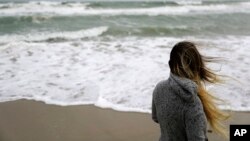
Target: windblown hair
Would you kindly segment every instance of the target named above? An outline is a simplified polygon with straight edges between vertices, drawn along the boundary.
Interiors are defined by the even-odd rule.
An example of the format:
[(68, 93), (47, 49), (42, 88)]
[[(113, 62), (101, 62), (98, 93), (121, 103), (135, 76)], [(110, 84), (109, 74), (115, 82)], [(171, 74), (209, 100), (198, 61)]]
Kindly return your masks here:
[(223, 101), (215, 97), (208, 92), (205, 88), (205, 82), (215, 83), (220, 82), (220, 80), (219, 75), (216, 74), (205, 66), (206, 61), (207, 62), (211, 62), (216, 59), (215, 58), (202, 56), (197, 49), (195, 44), (191, 42), (187, 41), (184, 41), (177, 43), (173, 48), (170, 54), (169, 66), (172, 73), (178, 76), (190, 79), (196, 83), (198, 87), (198, 95), (201, 100), (207, 119), (210, 124), (212, 128), (215, 132), (220, 134), (225, 137), (229, 137), (226, 128), (223, 126), (222, 121), (227, 119), (229, 116), (228, 114), (222, 111), (217, 107), (216, 102), (221, 101)]

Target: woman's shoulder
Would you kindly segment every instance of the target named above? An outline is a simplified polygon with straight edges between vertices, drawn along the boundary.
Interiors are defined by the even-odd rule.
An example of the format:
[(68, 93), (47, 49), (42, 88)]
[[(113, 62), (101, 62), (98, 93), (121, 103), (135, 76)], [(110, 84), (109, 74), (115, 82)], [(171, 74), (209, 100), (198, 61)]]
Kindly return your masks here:
[(167, 81), (169, 80), (162, 80), (158, 82), (155, 86), (155, 87), (153, 91), (153, 95), (157, 95), (157, 94), (162, 92), (165, 86), (166, 88), (167, 84)]

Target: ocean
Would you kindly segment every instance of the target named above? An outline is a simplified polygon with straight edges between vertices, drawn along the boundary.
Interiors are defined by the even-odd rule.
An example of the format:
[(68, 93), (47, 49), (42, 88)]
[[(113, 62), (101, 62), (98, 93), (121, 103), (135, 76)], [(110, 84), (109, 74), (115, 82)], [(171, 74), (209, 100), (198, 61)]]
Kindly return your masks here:
[(36, 0), (0, 0), (0, 102), (24, 99), (42, 101), (48, 104), (54, 104), (64, 106), (93, 104), (98, 107), (109, 108), (121, 111), (129, 111), (150, 113), (151, 109), (152, 92), (156, 83), (169, 77), (169, 69), (168, 64), (169, 54), (173, 45), (179, 41), (188, 40), (195, 42), (203, 55), (224, 58), (219, 62), (207, 64), (211, 69), (220, 74), (229, 76), (224, 83), (217, 85), (207, 84), (207, 88), (216, 96), (222, 99), (227, 103), (218, 103), (220, 108), (238, 111), (250, 111), (250, 89), (249, 85), (250, 79), (250, 0), (189, 0), (127, 1), (117, 1), (65, 0), (42, 1)]

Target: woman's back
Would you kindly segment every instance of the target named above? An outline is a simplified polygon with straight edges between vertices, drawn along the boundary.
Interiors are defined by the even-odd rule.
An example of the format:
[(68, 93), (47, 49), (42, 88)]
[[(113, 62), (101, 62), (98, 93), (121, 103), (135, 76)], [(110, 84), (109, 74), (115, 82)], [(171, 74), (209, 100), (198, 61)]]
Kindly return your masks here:
[(192, 81), (188, 79), (179, 77), (171, 73), (169, 79), (162, 81), (158, 83), (155, 89), (153, 94), (152, 113), (152, 117), (154, 121), (159, 123), (161, 130), (161, 134), (160, 141), (206, 141), (206, 119), (202, 104), (197, 94), (197, 85)]
[(160, 124), (161, 130), (161, 136), (160, 141), (206, 141), (206, 126), (208, 121), (213, 129), (218, 133), (219, 133), (227, 138), (227, 132), (222, 125), (222, 121), (228, 118), (228, 115), (226, 114), (217, 107), (216, 102), (218, 99), (212, 95), (206, 90), (205, 86), (205, 82), (214, 83), (219, 82), (218, 75), (206, 67), (205, 63), (213, 61), (213, 57), (206, 57), (201, 55), (197, 49), (194, 43), (185, 41), (175, 44), (170, 53), (169, 67), (171, 72), (169, 79), (158, 83), (153, 93), (152, 108), (152, 117), (154, 121)]

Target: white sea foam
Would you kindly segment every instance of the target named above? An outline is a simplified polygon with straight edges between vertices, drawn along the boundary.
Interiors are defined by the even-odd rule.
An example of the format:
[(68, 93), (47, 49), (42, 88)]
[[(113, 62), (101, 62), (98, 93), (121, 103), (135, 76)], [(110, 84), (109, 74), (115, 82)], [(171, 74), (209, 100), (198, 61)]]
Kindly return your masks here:
[[(8, 5), (12, 5), (7, 8), (0, 9), (0, 16), (16, 16), (39, 15), (48, 15), (53, 16), (51, 15), (61, 16), (80, 15), (84, 16), (103, 15), (115, 16), (118, 15), (168, 15), (191, 14), (199, 14), (230, 13), (250, 13), (249, 2), (243, 2), (232, 4), (225, 4), (195, 5), (188, 5), (168, 6), (145, 8), (124, 8), (120, 9), (104, 8), (100, 8), (96, 9), (92, 8), (87, 8), (88, 3), (75, 3), (63, 4), (56, 2), (28, 2), (30, 3), (12, 4)], [(0, 4), (0, 7), (3, 7), (8, 4)], [(188, 0), (184, 2), (188, 4)], [(183, 3), (181, 0), (179, 3)]]
[[(101, 38), (84, 41), (79, 40), (73, 41), (54, 43), (38, 42), (40, 43), (18, 41), (14, 42), (10, 42), (1, 46), (0, 55), (0, 102), (24, 98), (43, 101), (49, 104), (66, 105), (93, 104), (100, 107), (126, 111), (150, 112), (152, 95), (153, 89), (156, 83), (163, 79), (167, 79), (169, 75), (168, 61), (171, 48), (174, 44), (185, 38), (150, 38), (128, 37), (126, 38), (118, 38), (106, 40), (102, 40)], [(221, 38), (205, 39), (200, 39), (192, 37), (185, 37), (207, 47), (199, 48), (203, 54), (227, 58), (228, 62), (222, 62), (221, 65), (209, 65), (215, 70), (221, 69), (221, 73), (236, 78), (239, 82), (229, 79), (225, 84), (221, 85), (210, 86), (209, 90), (213, 91), (217, 96), (228, 101), (229, 105), (220, 105), (224, 109), (228, 108), (238, 111), (250, 111), (250, 106), (249, 102), (250, 94), (250, 90), (248, 84), (250, 81), (250, 71), (249, 66), (250, 59), (249, 54), (250, 50), (249, 45), (250, 37), (228, 37)]]

